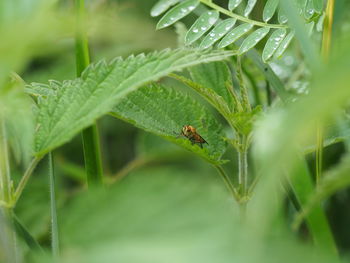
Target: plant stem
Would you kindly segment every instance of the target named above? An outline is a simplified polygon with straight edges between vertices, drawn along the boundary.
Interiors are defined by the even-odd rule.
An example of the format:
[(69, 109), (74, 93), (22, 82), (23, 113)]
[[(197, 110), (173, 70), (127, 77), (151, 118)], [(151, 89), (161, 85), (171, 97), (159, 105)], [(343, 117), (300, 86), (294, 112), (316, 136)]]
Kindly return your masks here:
[(0, 182), (1, 200), (8, 204), (10, 203), (12, 197), (11, 190), (11, 181), (10, 174), (9, 161), (8, 150), (7, 137), (5, 125), (3, 118), (0, 121), (0, 176)]
[(52, 154), (51, 151), (48, 155), (48, 172), (49, 176), (50, 192), (50, 199), (51, 221), (51, 247), (54, 260), (55, 258), (56, 260), (59, 256), (59, 240), (58, 231), (56, 202), (55, 183), (54, 170)]
[(5, 240), (7, 246), (8, 258), (9, 262), (17, 262), (18, 254), (17, 256), (16, 242), (16, 238), (15, 233), (13, 229), (12, 222), (12, 218), (13, 210), (10, 203), (11, 203), (12, 198), (10, 170), (8, 148), (8, 144), (6, 128), (4, 119), (2, 117), (0, 120), (0, 187), (0, 200), (4, 203), (3, 207), (0, 207), (5, 223), (5, 227), (4, 231), (6, 231)]
[(212, 1), (208, 0), (200, 0), (200, 2), (222, 13), (228, 16), (236, 19), (242, 22), (248, 23), (254, 25), (262, 27), (277, 28), (287, 28), (287, 26), (286, 25), (274, 24), (270, 24), (252, 20), (243, 16), (238, 15), (213, 3)]
[(24, 174), (19, 183), (14, 194), (14, 198), (13, 199), (12, 204), (13, 208), (15, 206), (23, 191), (29, 179), (35, 168), (39, 162), (42, 158), (43, 157), (37, 157), (32, 160)]
[(238, 175), (240, 188), (240, 193), (242, 197), (246, 197), (247, 193), (248, 179), (248, 165), (247, 154), (248, 148), (246, 136), (242, 136), (241, 142), (240, 149), (238, 149), (238, 155), (239, 173), (239, 177)]
[(323, 32), (322, 47), (321, 51), (322, 55), (323, 58), (327, 61), (329, 57), (331, 47), (332, 33), (332, 29), (334, 12), (334, 8), (335, 0), (328, 0), (326, 10), (324, 24)]
[(228, 176), (224, 170), (220, 165), (214, 165), (214, 166), (217, 170), (222, 178), (226, 186), (230, 192), (233, 196), (236, 201), (239, 201), (239, 195), (232, 183)]
[[(88, 185), (92, 184), (103, 185), (103, 177), (102, 164), (98, 131), (97, 124), (95, 124), (82, 131), (83, 148), (84, 152), (85, 166), (87, 177), (87, 181)], [(88, 40), (83, 26), (85, 19), (85, 15), (84, 0), (75, 0), (76, 16), (77, 31), (76, 36), (76, 64), (77, 76), (80, 77), (84, 69), (89, 65), (90, 61), (89, 51), (88, 44)]]
[[(326, 13), (324, 24), (321, 53), (324, 61), (327, 61), (329, 57), (331, 45), (332, 35), (332, 27), (334, 11), (334, 0), (328, 0), (327, 4)], [(319, 122), (317, 126), (317, 130), (316, 157), (316, 184), (317, 186), (322, 175), (323, 152), (324, 134), (323, 130), (323, 126)]]

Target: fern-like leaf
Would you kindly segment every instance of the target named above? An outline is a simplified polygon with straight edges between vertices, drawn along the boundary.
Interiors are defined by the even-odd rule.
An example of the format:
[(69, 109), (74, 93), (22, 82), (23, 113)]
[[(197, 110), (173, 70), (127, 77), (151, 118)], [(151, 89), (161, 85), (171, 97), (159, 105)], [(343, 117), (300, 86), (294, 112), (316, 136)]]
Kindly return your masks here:
[[(129, 93), (148, 82), (157, 80), (173, 71), (178, 71), (190, 66), (196, 65), (200, 63), (220, 60), (232, 55), (232, 52), (219, 51), (207, 52), (201, 52), (197, 50), (164, 50), (164, 51), (152, 53), (146, 56), (142, 54), (135, 57), (131, 56), (125, 60), (119, 58), (108, 64), (103, 61), (92, 65), (87, 68), (82, 75), (82, 77), (71, 81), (64, 81), (63, 83), (53, 82), (46, 86), (47, 89), (55, 91), (53, 95), (48, 92), (41, 98), (39, 105), (39, 111), (37, 117), (38, 126), (35, 138), (35, 151), (37, 155), (42, 155), (68, 141), (81, 130), (90, 125), (98, 118), (107, 113), (124, 97)], [(36, 90), (38, 94), (43, 87), (43, 85), (32, 84), (29, 90)]]
[[(187, 0), (179, 3), (165, 14), (158, 23), (157, 29), (166, 27), (171, 25), (183, 17), (191, 13), (191, 9), (193, 10), (200, 4), (207, 6), (210, 10), (202, 14), (191, 27), (186, 35), (185, 44), (189, 45), (201, 39), (200, 48), (205, 49), (213, 46), (218, 40), (222, 39), (216, 47), (223, 48), (242, 38), (244, 35), (248, 34), (250, 29), (254, 26), (259, 27), (256, 31), (252, 32), (247, 38), (249, 40), (244, 40), (245, 45), (239, 47), (239, 54), (243, 54), (261, 40), (258, 35), (262, 33), (267, 33), (274, 30), (283, 29), (271, 34), (275, 36), (283, 32), (288, 31), (288, 26), (285, 25), (288, 21), (287, 17), (279, 7), (279, 0), (267, 0), (263, 10), (262, 16), (264, 22), (254, 20), (247, 18), (257, 4), (257, 0), (228, 0), (228, 10), (218, 5), (212, 0)], [(322, 13), (323, 4), (323, 0), (295, 0), (301, 14), (306, 21), (312, 21)], [(278, 48), (280, 42), (272, 44), (272, 37), (270, 42), (267, 42), (265, 48), (265, 54), (263, 58), (265, 62), (273, 57), (280, 57), (286, 48)], [(155, 9), (159, 6), (173, 6), (175, 0), (162, 0), (156, 4)], [(283, 47), (287, 47), (295, 34), (289, 34), (283, 42)], [(242, 2), (247, 3), (241, 15), (238, 11), (233, 12)], [(279, 24), (267, 24), (276, 13)], [(223, 21), (217, 18), (219, 13), (231, 17)], [(208, 30), (213, 26), (215, 27), (209, 33)], [(240, 24), (232, 29), (236, 22)], [(247, 47), (247, 42), (254, 45)], [(272, 56), (276, 52), (279, 56)], [(152, 15), (154, 15), (154, 9), (152, 9)], [(274, 39), (281, 39), (276, 37)]]

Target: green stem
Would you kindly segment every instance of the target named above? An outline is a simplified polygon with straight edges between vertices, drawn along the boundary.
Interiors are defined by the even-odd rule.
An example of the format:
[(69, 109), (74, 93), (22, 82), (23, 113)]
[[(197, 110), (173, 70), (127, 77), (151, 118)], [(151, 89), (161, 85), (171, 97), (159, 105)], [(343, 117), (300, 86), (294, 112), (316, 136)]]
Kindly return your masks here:
[[(329, 57), (331, 45), (332, 35), (332, 27), (334, 11), (334, 0), (328, 0), (327, 4), (326, 13), (324, 24), (323, 36), (322, 41), (322, 46), (321, 53), (324, 60), (325, 61), (327, 61)], [(317, 126), (317, 130), (316, 157), (316, 184), (317, 186), (322, 175), (323, 152), (324, 137), (322, 124), (321, 126), (320, 122)]]
[(59, 256), (59, 238), (58, 234), (57, 213), (56, 202), (55, 183), (54, 170), (52, 154), (51, 151), (48, 155), (48, 172), (49, 176), (50, 192), (50, 199), (51, 221), (51, 247), (54, 260), (55, 258), (56, 260)]
[(223, 168), (219, 165), (214, 165), (214, 166), (217, 170), (219, 173), (219, 174), (223, 180), (227, 188), (230, 192), (236, 201), (238, 201), (240, 200), (239, 195), (231, 181), (226, 173)]
[[(97, 124), (95, 124), (82, 131), (83, 148), (84, 152), (85, 166), (87, 176), (87, 180), (88, 184), (94, 184), (103, 185), (103, 175), (101, 155), (99, 138)], [(85, 20), (85, 15), (84, 0), (75, 0), (76, 16), (77, 31), (76, 36), (76, 62), (77, 76), (80, 77), (84, 69), (89, 65), (90, 61), (88, 41), (83, 25)]]
[(8, 147), (6, 130), (4, 121), (2, 118), (0, 121), (0, 155), (1, 153), (0, 160), (0, 182), (1, 200), (8, 204), (10, 203), (12, 197), (11, 190), (11, 186), (10, 169), (9, 164)]
[(229, 11), (229, 10), (222, 8), (222, 7), (215, 4), (212, 1), (208, 0), (200, 0), (201, 3), (210, 7), (228, 16), (236, 19), (242, 22), (248, 23), (254, 25), (262, 27), (277, 28), (287, 28), (287, 26), (286, 25), (274, 24), (270, 24), (252, 20), (243, 16), (238, 15)]
[(4, 231), (6, 231), (5, 240), (7, 247), (8, 262), (17, 262), (18, 254), (17, 256), (16, 240), (16, 236), (12, 226), (13, 218), (13, 210), (11, 204), (12, 197), (9, 159), (8, 146), (7, 132), (6, 131), (5, 122), (2, 117), (0, 120), (0, 200), (4, 204), (0, 207), (5, 223), (5, 227)]
[(15, 206), (23, 191), (27, 183), (35, 168), (39, 162), (42, 158), (43, 157), (37, 157), (32, 160), (24, 174), (19, 183), (16, 189), (12, 203), (13, 208)]
[(241, 196), (245, 198), (247, 196), (248, 182), (248, 165), (247, 154), (248, 148), (246, 136), (242, 136), (241, 142), (238, 151), (238, 155), (239, 173), (239, 177), (238, 175), (239, 180), (240, 190)]

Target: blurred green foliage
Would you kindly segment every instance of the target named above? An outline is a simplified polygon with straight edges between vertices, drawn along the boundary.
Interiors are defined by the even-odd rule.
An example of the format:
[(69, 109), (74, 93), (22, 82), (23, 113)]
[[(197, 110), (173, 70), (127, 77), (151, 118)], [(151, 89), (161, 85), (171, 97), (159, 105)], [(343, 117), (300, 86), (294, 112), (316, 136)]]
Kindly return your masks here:
[[(242, 222), (238, 207), (211, 166), (193, 153), (202, 149), (188, 151), (163, 139), (110, 116), (104, 116), (99, 121), (105, 175), (106, 189), (86, 190), (81, 141), (79, 135), (54, 151), (61, 254), (60, 262), (234, 262), (347, 262), (350, 248), (350, 237), (348, 223), (350, 219), (349, 164), (349, 72), (350, 3), (345, 0), (338, 0), (335, 7), (332, 57), (328, 65), (314, 65), (314, 58), (305, 59), (304, 48), (310, 48), (318, 55), (318, 49), (302, 43), (309, 41), (320, 47), (321, 32), (314, 31), (311, 37), (299, 34), (283, 58), (270, 63), (273, 72), (265, 72), (254, 61), (243, 58), (243, 78), (254, 106), (260, 105), (263, 111), (251, 125), (254, 135), (253, 149), (249, 153), (249, 172), (259, 179), (247, 209), (246, 221)], [(17, 185), (32, 153), (33, 134), (38, 130), (33, 114), (39, 109), (24, 91), (22, 79), (27, 83), (35, 82), (46, 83), (51, 79), (62, 81), (75, 78), (74, 46), (74, 18), (71, 1), (55, 1), (53, 9), (48, 1), (19, 1), (9, 0), (0, 2), (0, 118), (6, 122), (10, 150), (12, 178)], [(86, 27), (88, 31), (92, 61), (130, 55), (177, 46), (177, 37), (174, 29), (155, 31), (157, 20), (148, 15), (155, 1), (127, 0), (91, 0), (87, 2), (88, 21)], [(286, 175), (314, 176), (314, 158), (316, 117), (327, 127), (324, 155), (324, 179), (317, 190), (306, 198), (307, 208), (298, 216), (301, 221), (314, 207), (325, 210), (340, 256), (336, 258), (329, 248), (313, 246), (312, 233), (304, 224), (296, 230), (291, 229), (297, 212), (281, 186)], [(36, 169), (14, 211), (20, 222), (37, 241), (46, 252), (34, 251), (18, 236), (18, 252), (24, 256), (16, 262), (50, 262), (50, 210), (47, 163), (43, 161)], [(212, 107), (186, 89), (181, 83), (161, 78), (162, 87), (171, 87), (174, 99), (158, 97), (158, 104), (169, 99), (167, 104), (169, 112), (181, 105), (183, 95), (196, 113), (176, 111), (175, 116), (187, 116), (186, 121), (203, 115), (201, 111), (205, 107), (206, 120), (211, 119), (210, 125), (221, 121), (224, 130), (215, 125), (221, 134), (229, 125)], [(8, 259), (8, 227), (4, 215), (0, 212), (0, 262), (9, 263), (15, 259)], [(274, 89), (270, 95), (266, 92), (266, 75), (274, 73), (278, 76), (288, 95), (287, 104)], [(221, 158), (232, 160), (225, 168), (235, 182), (237, 178), (236, 152), (229, 150)], [(148, 110), (127, 119), (138, 127), (144, 128), (141, 123), (152, 117), (152, 105), (146, 104)], [(211, 144), (202, 151), (220, 148), (220, 158), (225, 149), (222, 138), (216, 142), (205, 129), (203, 135)], [(168, 133), (181, 131), (181, 121), (177, 120), (176, 125), (152, 130), (158, 136), (161, 129), (169, 129)], [(219, 79), (207, 85), (227, 97), (227, 91), (217, 84), (225, 81)], [(177, 140), (175, 135), (169, 139), (192, 149), (190, 143), (183, 138)], [(238, 82), (236, 68), (229, 67), (234, 87)], [(258, 20), (263, 7), (258, 5), (251, 15)], [(192, 18), (186, 18), (181, 26), (190, 27)], [(202, 127), (201, 120), (193, 120), (197, 127)], [(214, 1), (224, 7), (228, 1)], [(301, 160), (305, 152), (308, 167)], [(232, 139), (234, 134), (228, 132), (224, 137)], [(191, 70), (192, 76), (203, 66)], [(257, 46), (257, 50), (261, 53), (263, 47)], [(118, 107), (127, 109), (127, 103)], [(267, 103), (271, 94), (272, 105)], [(226, 67), (221, 73), (227, 75)]]

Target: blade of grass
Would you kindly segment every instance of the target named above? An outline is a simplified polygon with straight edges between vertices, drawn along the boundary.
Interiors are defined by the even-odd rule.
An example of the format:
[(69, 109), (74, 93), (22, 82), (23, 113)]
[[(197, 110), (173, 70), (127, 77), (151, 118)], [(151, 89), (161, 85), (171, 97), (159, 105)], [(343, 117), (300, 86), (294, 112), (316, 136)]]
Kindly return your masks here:
[[(311, 233), (313, 239), (316, 246), (330, 251), (337, 255), (337, 248), (330, 228), (325, 214), (321, 206), (315, 206), (313, 210), (307, 215), (306, 220), (307, 225)], [(309, 200), (310, 195), (314, 192), (314, 185), (312, 181), (311, 176), (305, 162), (300, 160), (297, 166), (293, 176), (290, 178), (291, 186), (299, 203), (302, 207), (306, 206)]]
[[(85, 166), (87, 177), (87, 181), (88, 185), (94, 184), (99, 185), (103, 185), (102, 170), (102, 164), (98, 131), (97, 124), (89, 127), (82, 131), (83, 148), (84, 152)], [(76, 46), (76, 64), (77, 76), (79, 77), (85, 68), (89, 65), (90, 61), (88, 41), (83, 25), (84, 21), (85, 13), (84, 0), (75, 0), (76, 16), (77, 23)]]
[(14, 222), (14, 226), (19, 237), (21, 237), (26, 243), (31, 250), (43, 251), (42, 247), (40, 245), (37, 241), (29, 232), (23, 225), (19, 220), (16, 215), (13, 215)]
[(54, 169), (53, 163), (52, 152), (50, 152), (47, 157), (48, 159), (48, 172), (49, 176), (50, 194), (50, 199), (51, 221), (51, 247), (53, 256), (56, 260), (59, 256), (59, 239), (58, 232), (57, 215), (55, 186)]

